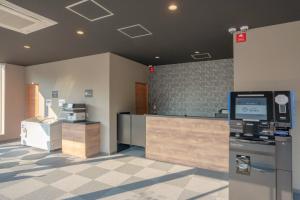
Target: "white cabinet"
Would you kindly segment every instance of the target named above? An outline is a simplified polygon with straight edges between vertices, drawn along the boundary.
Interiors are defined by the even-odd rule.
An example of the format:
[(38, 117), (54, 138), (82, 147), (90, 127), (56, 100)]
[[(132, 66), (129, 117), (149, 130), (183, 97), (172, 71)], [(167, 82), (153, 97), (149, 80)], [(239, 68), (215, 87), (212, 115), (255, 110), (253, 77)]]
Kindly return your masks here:
[(33, 147), (49, 151), (60, 149), (62, 144), (62, 123), (59, 121), (52, 119), (30, 118), (32, 119), (28, 119), (21, 122), (21, 144), (24, 145)]

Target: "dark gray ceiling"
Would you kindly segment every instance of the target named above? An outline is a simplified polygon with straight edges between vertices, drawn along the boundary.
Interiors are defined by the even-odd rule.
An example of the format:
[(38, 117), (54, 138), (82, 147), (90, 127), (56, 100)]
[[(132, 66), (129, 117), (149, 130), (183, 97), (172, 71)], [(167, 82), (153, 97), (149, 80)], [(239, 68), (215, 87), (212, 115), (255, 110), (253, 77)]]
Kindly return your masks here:
[[(57, 21), (57, 25), (26, 35), (0, 28), (0, 62), (12, 63), (26, 66), (30, 65), (106, 52), (112, 52), (145, 64), (167, 64), (193, 61), (190, 55), (195, 51), (211, 53), (213, 59), (233, 58), (231, 35), (227, 31), (228, 27), (235, 26), (248, 25), (252, 28), (300, 20), (300, 0), (183, 0), (177, 1), (180, 9), (175, 13), (168, 12), (167, 5), (172, 1), (164, 0), (95, 0), (114, 13), (114, 16), (91, 22), (69, 11), (65, 7), (80, 0), (8, 0), (11, 2), (41, 15)], [(154, 34), (150, 36), (131, 39), (120, 33), (117, 29), (136, 24), (142, 24)], [(74, 33), (78, 29), (84, 29), (87, 34), (81, 38)], [(22, 47), (27, 44), (32, 45), (31, 49), (27, 50)], [(160, 56), (158, 60), (153, 57)]]

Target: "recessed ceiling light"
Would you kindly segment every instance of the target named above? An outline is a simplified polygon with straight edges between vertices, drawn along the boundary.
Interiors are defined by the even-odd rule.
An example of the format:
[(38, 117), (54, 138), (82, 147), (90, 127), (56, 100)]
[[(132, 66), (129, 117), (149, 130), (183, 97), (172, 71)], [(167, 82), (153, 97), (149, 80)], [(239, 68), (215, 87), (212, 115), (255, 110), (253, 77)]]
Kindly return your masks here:
[(160, 57), (158, 56), (156, 56), (155, 59), (160, 59)]
[(193, 52), (196, 54), (197, 54), (201, 53), (198, 51)]
[(24, 45), (25, 50), (26, 49), (30, 49), (32, 47), (28, 45)]
[(75, 32), (79, 35), (84, 35), (85, 34), (84, 31), (80, 30), (78, 30)]
[(170, 4), (168, 7), (168, 8), (170, 11), (174, 11), (178, 9), (178, 6), (175, 4)]

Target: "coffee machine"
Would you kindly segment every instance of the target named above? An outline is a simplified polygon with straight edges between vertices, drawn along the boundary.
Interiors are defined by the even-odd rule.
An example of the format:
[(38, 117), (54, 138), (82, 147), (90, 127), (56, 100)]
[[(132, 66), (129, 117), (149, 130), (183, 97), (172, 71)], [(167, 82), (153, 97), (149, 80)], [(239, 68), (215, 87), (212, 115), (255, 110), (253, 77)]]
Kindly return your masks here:
[(293, 200), (292, 185), (292, 138), (289, 131), (295, 126), (295, 111), (294, 94), (290, 91), (259, 91), (247, 92), (231, 92), (229, 95), (229, 103), (230, 142), (229, 169), (229, 200)]

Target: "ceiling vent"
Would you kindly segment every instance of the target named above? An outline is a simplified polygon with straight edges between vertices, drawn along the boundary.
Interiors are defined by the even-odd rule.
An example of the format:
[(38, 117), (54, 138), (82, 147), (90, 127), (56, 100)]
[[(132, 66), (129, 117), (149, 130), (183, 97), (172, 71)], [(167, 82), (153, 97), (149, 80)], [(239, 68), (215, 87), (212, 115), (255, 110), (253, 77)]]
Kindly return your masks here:
[(152, 33), (147, 29), (143, 26), (139, 24), (134, 25), (130, 26), (129, 26), (121, 28), (120, 28), (117, 30), (128, 37), (132, 38), (136, 38), (152, 35)]
[(109, 10), (94, 0), (83, 0), (76, 3), (70, 5), (66, 7), (67, 9), (80, 16), (90, 21), (95, 21), (108, 17), (115, 15)]
[(203, 60), (212, 58), (211, 54), (209, 53), (194, 53), (196, 54), (192, 54), (191, 57), (195, 60)]
[(1, 27), (18, 32), (25, 34), (28, 34), (48, 27), (56, 24), (58, 23), (54, 21), (44, 17), (25, 9), (11, 3), (5, 0), (0, 0), (0, 27)]

